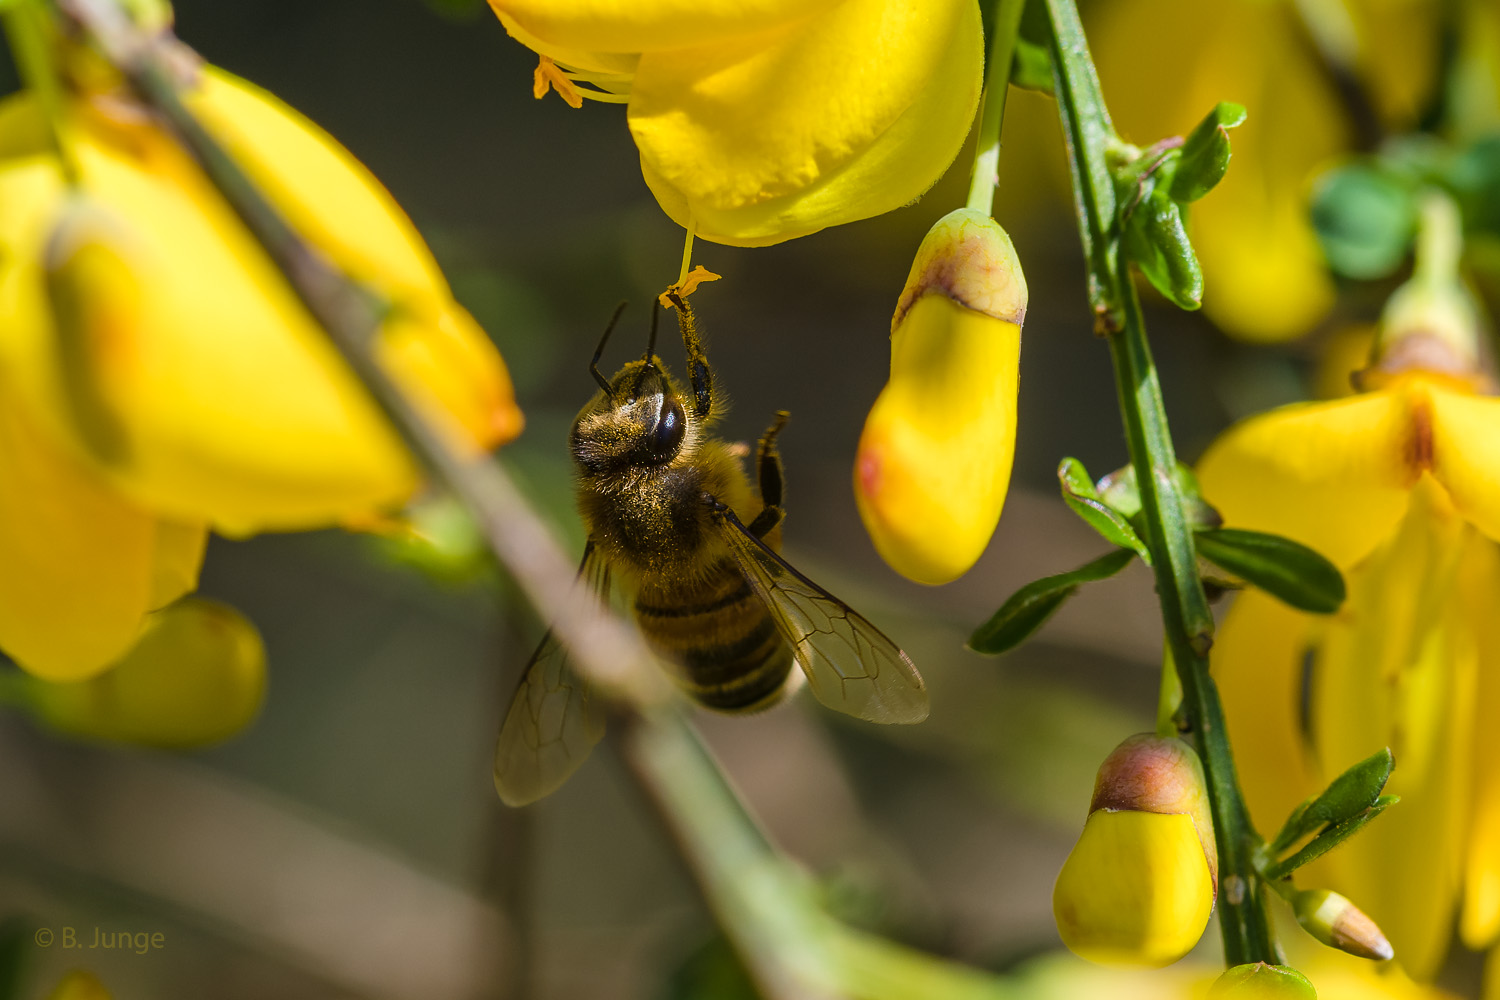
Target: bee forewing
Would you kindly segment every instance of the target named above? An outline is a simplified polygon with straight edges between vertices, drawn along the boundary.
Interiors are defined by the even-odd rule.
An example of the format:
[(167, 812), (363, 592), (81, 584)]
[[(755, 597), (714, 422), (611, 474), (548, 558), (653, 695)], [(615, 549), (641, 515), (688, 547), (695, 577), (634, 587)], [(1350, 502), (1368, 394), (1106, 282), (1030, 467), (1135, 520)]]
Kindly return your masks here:
[[(604, 713), (589, 684), (570, 669), (568, 652), (549, 631), (529, 661), (502, 724), (494, 758), (494, 783), (501, 799), (510, 806), (526, 805), (554, 792), (583, 762), (604, 734)], [(591, 584), (607, 597), (609, 586), (608, 573), (588, 546), (579, 575), (589, 575)]]
[(724, 538), (753, 588), (765, 603), (782, 634), (790, 644), (816, 698), (828, 707), (876, 723), (913, 724), (927, 719), (928, 697), (923, 681), (908, 657), (880, 630), (840, 600), (807, 578), (750, 533), (727, 507), (717, 515)]

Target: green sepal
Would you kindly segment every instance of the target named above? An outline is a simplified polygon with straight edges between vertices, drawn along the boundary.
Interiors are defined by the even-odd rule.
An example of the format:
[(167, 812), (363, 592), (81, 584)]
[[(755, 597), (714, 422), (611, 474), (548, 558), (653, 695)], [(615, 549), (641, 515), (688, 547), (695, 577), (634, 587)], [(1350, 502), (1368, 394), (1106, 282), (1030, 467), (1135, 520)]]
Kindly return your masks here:
[(1057, 472), (1063, 499), (1072, 510), (1110, 544), (1135, 551), (1148, 566), (1151, 562), (1149, 550), (1125, 516), (1112, 508), (1101, 498), (1085, 467), (1077, 459), (1069, 457), (1060, 462)]
[(1084, 583), (1105, 579), (1118, 573), (1136, 557), (1135, 550), (1119, 548), (1075, 570), (1036, 580), (1015, 592), (988, 621), (975, 630), (968, 642), (968, 647), (979, 653), (995, 655), (1016, 647), (1034, 632)]
[(1052, 95), (1054, 91), (1054, 75), (1051, 57), (1047, 47), (1018, 37), (1016, 44), (1009, 83), (1017, 87)]
[(1195, 531), (1195, 544), (1202, 557), (1299, 610), (1321, 614), (1330, 614), (1338, 610), (1346, 596), (1345, 582), (1338, 568), (1317, 552), (1301, 544), (1277, 535), (1231, 528), (1211, 528)]
[(1380, 795), (1371, 806), (1342, 821), (1325, 829), (1300, 850), (1286, 859), (1271, 866), (1264, 872), (1263, 877), (1267, 882), (1275, 882), (1286, 877), (1299, 868), (1317, 859), (1355, 834), (1366, 824), (1390, 806), (1400, 801), (1399, 795)]
[(1187, 137), (1181, 149), (1181, 157), (1171, 183), (1170, 194), (1175, 201), (1186, 203), (1200, 199), (1221, 181), (1227, 169), (1231, 155), (1230, 143), (1227, 130), (1243, 123), (1246, 118), (1246, 109), (1237, 103), (1221, 102), (1201, 121)]
[(1278, 854), (1320, 828), (1340, 823), (1375, 805), (1388, 781), (1394, 765), (1394, 759), (1389, 747), (1383, 749), (1352, 766), (1332, 781), (1323, 792), (1304, 801), (1295, 808), (1270, 846), (1271, 851)]
[(1341, 276), (1361, 280), (1375, 280), (1391, 275), (1400, 267), (1415, 235), (1417, 218), (1416, 187), (1411, 180), (1376, 163), (1355, 163), (1331, 170), (1320, 177), (1313, 188), (1311, 217), (1321, 246), (1331, 268)]
[(1165, 184), (1157, 183), (1125, 221), (1124, 245), (1128, 256), (1157, 290), (1181, 309), (1192, 311), (1201, 307), (1203, 284), (1201, 268), (1187, 234), (1181, 205), (1170, 196)]

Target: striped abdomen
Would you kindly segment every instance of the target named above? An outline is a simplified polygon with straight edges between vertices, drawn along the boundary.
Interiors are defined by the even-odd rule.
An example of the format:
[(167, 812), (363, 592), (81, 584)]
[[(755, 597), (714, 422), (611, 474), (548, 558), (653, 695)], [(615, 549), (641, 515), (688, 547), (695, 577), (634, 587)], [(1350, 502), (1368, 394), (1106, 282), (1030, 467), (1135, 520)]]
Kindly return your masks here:
[(719, 562), (701, 579), (642, 585), (636, 597), (634, 613), (649, 643), (678, 669), (677, 680), (692, 697), (709, 708), (727, 712), (748, 712), (768, 707), (780, 696), (793, 663), (792, 650), (781, 637), (771, 615), (736, 566), (728, 560)]

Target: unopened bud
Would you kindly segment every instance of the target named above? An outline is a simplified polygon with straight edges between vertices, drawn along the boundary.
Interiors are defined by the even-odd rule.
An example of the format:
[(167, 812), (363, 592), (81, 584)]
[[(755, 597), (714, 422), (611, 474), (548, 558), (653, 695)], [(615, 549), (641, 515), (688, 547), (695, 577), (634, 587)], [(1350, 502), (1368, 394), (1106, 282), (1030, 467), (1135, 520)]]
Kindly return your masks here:
[(1306, 977), (1293, 968), (1261, 962), (1234, 966), (1222, 974), (1209, 989), (1206, 1000), (1316, 1000), (1316, 990)]
[(1177, 739), (1145, 734), (1128, 738), (1100, 767), (1089, 817), (1054, 886), (1054, 914), (1062, 941), (1080, 957), (1106, 964), (1163, 966), (1183, 957), (1200, 938), (1214, 906), (1217, 861), (1201, 764), (1192, 749)]
[(220, 742), (238, 733), (255, 717), (263, 700), (265, 684), (265, 651), (254, 625), (232, 607), (197, 598), (185, 598), (150, 616), (141, 638), (125, 657), (102, 673), (82, 682), (54, 683), (23, 675), (22, 699), (40, 720), (63, 733), (85, 739), (182, 749)]
[(891, 378), (869, 414), (859, 445), (854, 480), (859, 511), (878, 551), (893, 568), (917, 582), (940, 585), (957, 577), (973, 566), (994, 532), (1006, 496), (1014, 449), (1020, 335), (1028, 297), (1025, 280), (1009, 237), (991, 217), (970, 209), (958, 209), (937, 222), (921, 244), (893, 316)]
[(1346, 897), (1328, 890), (1307, 890), (1298, 893), (1293, 901), (1293, 907), (1299, 924), (1318, 940), (1329, 946), (1359, 957), (1383, 961), (1393, 958), (1393, 949), (1377, 925)]

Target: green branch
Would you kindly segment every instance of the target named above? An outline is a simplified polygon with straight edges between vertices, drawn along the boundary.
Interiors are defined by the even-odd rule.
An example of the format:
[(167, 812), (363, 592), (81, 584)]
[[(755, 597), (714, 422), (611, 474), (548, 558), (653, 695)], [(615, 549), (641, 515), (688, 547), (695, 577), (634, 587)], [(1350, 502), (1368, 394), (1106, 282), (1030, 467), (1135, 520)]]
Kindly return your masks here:
[(1088, 267), (1088, 290), (1097, 333), (1108, 337), (1127, 443), (1138, 482), (1146, 542), (1151, 551), (1170, 662), (1175, 662), (1183, 692), (1181, 709), (1203, 758), (1220, 859), (1219, 916), (1227, 964), (1278, 960), (1255, 880), (1252, 853), (1259, 839), (1250, 824), (1239, 788), (1217, 689), (1209, 673), (1207, 656), (1213, 624), (1197, 569), (1193, 539), (1175, 474), (1176, 458), (1138, 299), (1118, 232), (1111, 156), (1124, 148), (1112, 126), (1073, 0), (1046, 0), (1053, 34), (1054, 85), (1069, 155), (1081, 239)]
[(999, 182), (998, 172), (1004, 114), (1021, 18), (1026, 0), (995, 0), (991, 42), (986, 58), (986, 76), (980, 110), (975, 156), (966, 207), (987, 215), (993, 215), (994, 194)]

